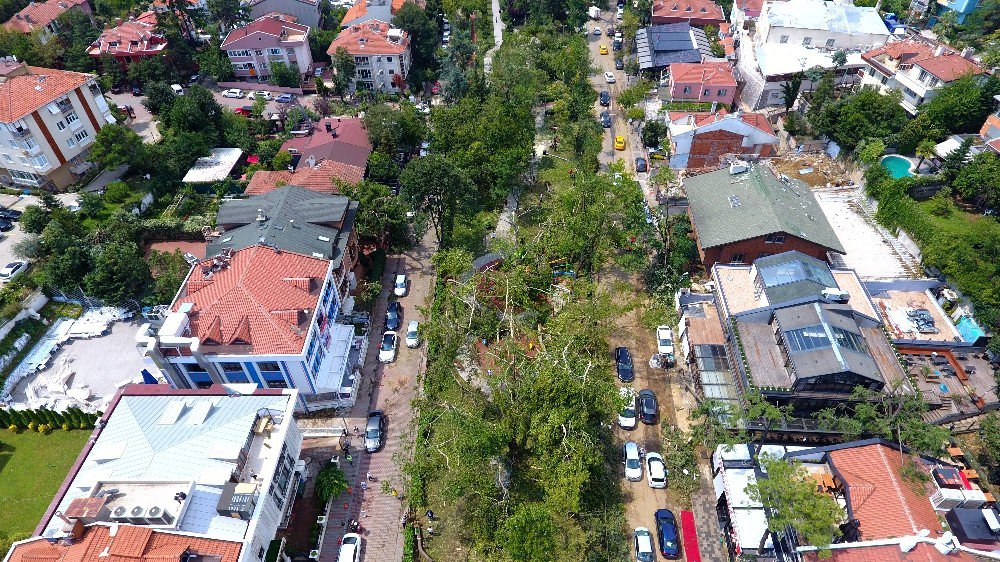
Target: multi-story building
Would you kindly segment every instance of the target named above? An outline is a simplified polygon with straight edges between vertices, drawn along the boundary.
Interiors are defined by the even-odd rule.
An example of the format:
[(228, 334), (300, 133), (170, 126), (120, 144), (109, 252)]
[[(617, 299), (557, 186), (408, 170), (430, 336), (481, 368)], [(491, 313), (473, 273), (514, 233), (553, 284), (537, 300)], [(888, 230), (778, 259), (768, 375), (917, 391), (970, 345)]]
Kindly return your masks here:
[(105, 29), (88, 50), (88, 54), (94, 58), (100, 58), (105, 55), (113, 56), (123, 69), (131, 63), (163, 54), (168, 43), (162, 33), (157, 30), (157, 20), (155, 12), (145, 12), (136, 17), (130, 17), (128, 21), (117, 20), (116, 26)]
[(378, 20), (370, 20), (344, 28), (330, 45), (327, 52), (332, 55), (342, 46), (355, 58), (356, 72), (352, 86), (357, 89), (376, 91), (400, 91), (406, 80), (410, 67), (410, 37), (405, 31), (391, 27), (388, 23)]
[(281, 14), (271, 14), (257, 19), (246, 26), (230, 31), (221, 45), (221, 49), (225, 51), (232, 65), (236, 77), (266, 80), (271, 76), (270, 65), (275, 62), (281, 62), (291, 68), (296, 68), (301, 76), (305, 76), (311, 73), (313, 63), (309, 46), (309, 36), (310, 30), (308, 26), (292, 22), (288, 17)]
[(179, 290), (161, 326), (141, 328), (136, 340), (145, 356), (162, 371), (172, 386), (179, 388), (202, 388), (225, 383), (250, 383), (262, 388), (298, 388), (300, 409), (349, 406), (354, 403), (368, 337), (355, 335), (355, 326), (337, 322), (352, 312), (358, 249), (354, 225), (358, 204), (344, 196), (323, 194), (295, 186), (285, 186), (265, 194), (222, 204), (216, 221), (220, 230), (211, 240), (205, 254), (210, 257), (194, 266)]
[(40, 40), (44, 45), (59, 29), (58, 19), (62, 14), (74, 9), (88, 15), (93, 12), (87, 0), (46, 0), (41, 2), (31, 2), (24, 8), (11, 17), (4, 25), (8, 29), (28, 34), (38, 31)]
[(736, 96), (737, 82), (733, 75), (733, 70), (729, 62), (706, 61), (701, 63), (676, 63), (670, 66), (669, 87), (671, 101), (685, 101), (712, 102), (731, 107)]
[(678, 63), (699, 63), (711, 56), (710, 43), (703, 30), (686, 22), (656, 25), (639, 29), (636, 34), (636, 50), (638, 63), (641, 70), (648, 71), (662, 72)]
[(1, 183), (42, 188), (53, 190), (65, 188), (78, 180), (93, 165), (86, 161), (90, 146), (102, 126), (115, 121), (94, 75), (28, 66), (7, 59), (0, 79), (0, 166), (4, 167)]
[(827, 260), (828, 251), (844, 255), (845, 250), (808, 185), (783, 176), (779, 177), (765, 165), (752, 163), (749, 170), (740, 172), (732, 167), (685, 178), (683, 182), (689, 201), (689, 213), (703, 264), (708, 271), (717, 263), (746, 264), (768, 255), (794, 250), (820, 260)]
[(293, 17), (295, 22), (313, 28), (319, 28), (322, 23), (321, 19), (320, 2), (316, 0), (251, 0), (246, 4), (250, 9), (251, 18), (257, 19), (273, 13), (287, 14)]
[[(858, 80), (858, 71), (864, 65), (859, 53), (884, 45), (891, 34), (875, 7), (857, 7), (851, 4), (820, 0), (773, 0), (764, 4), (752, 37), (748, 37), (746, 31), (739, 28), (733, 31), (739, 33), (737, 79), (744, 84), (740, 94), (743, 101), (753, 109), (783, 104), (782, 86), (795, 74), (817, 67), (834, 71), (838, 85), (854, 85)], [(847, 64), (835, 64), (834, 54), (840, 50), (846, 54)], [(811, 88), (811, 84), (807, 81), (802, 84), (803, 89)]]
[[(126, 559), (126, 551), (149, 555), (147, 547), (163, 546), (155, 560), (188, 561), (187, 549), (207, 557), (222, 555), (230, 562), (261, 562), (278, 529), (287, 525), (298, 484), (304, 473), (304, 464), (298, 460), (303, 437), (293, 416), (298, 391), (287, 389), (262, 389), (245, 386), (218, 386), (197, 390), (177, 390), (164, 385), (128, 385), (118, 392), (34, 532), (52, 544), (66, 546), (87, 533), (86, 525), (101, 526), (115, 539), (105, 552), (113, 559)], [(106, 536), (92, 526), (93, 539)], [(25, 547), (23, 543), (15, 546), (12, 554)], [(131, 537), (119, 546), (118, 538)]]
[(687, 22), (694, 26), (706, 26), (711, 25), (716, 27), (725, 22), (725, 18), (722, 7), (710, 0), (656, 0), (651, 6), (651, 21), (654, 25)]
[(936, 7), (933, 2), (927, 1), (929, 9), (937, 11), (937, 16), (934, 20), (939, 19), (941, 15), (949, 11), (956, 13), (957, 24), (963, 24), (967, 16), (975, 11), (978, 6), (978, 0), (937, 0)]
[(998, 109), (989, 115), (985, 121), (980, 131), (980, 136), (987, 146), (995, 152), (1000, 154), (1000, 94), (993, 97), (997, 103)]
[(235, 541), (201, 538), (170, 531), (150, 529), (136, 526), (118, 526), (116, 531), (112, 532), (113, 526), (100, 523), (74, 525), (79, 518), (73, 516), (74, 526), (68, 537), (54, 542), (43, 537), (35, 537), (15, 543), (3, 562), (30, 562), (42, 559), (55, 561), (70, 560), (77, 562), (105, 562), (110, 555), (127, 562), (209, 562), (238, 562), (242, 544)]
[(978, 80), (985, 81), (986, 69), (968, 58), (971, 50), (961, 54), (944, 45), (917, 38), (895, 41), (860, 55), (866, 66), (862, 74), (862, 85), (870, 85), (883, 92), (898, 91), (902, 94), (901, 105), (910, 113), (915, 115), (920, 105), (933, 98), (939, 89), (966, 75), (976, 76)]
[(405, 2), (411, 2), (421, 7), (425, 6), (423, 0), (356, 0), (347, 11), (341, 21), (340, 26), (342, 30), (353, 25), (373, 20), (386, 21), (391, 21), (393, 17)]
[(693, 170), (713, 170), (721, 166), (724, 159), (739, 158), (755, 159), (772, 156), (778, 144), (778, 137), (764, 115), (739, 111), (729, 114), (722, 110), (715, 113), (703, 112), (668, 112), (667, 121), (671, 147), (670, 168)]

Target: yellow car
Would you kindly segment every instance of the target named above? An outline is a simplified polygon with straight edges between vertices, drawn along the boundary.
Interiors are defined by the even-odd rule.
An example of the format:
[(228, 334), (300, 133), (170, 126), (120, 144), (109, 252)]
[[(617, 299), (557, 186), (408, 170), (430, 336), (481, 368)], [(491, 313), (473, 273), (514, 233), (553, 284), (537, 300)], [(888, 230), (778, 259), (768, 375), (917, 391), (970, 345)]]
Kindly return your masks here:
[(626, 146), (625, 138), (622, 136), (615, 136), (614, 141), (614, 150), (625, 150)]
[(600, 45), (599, 48), (599, 52), (601, 55), (605, 55), (609, 54), (609, 50), (607, 46), (605, 45)]

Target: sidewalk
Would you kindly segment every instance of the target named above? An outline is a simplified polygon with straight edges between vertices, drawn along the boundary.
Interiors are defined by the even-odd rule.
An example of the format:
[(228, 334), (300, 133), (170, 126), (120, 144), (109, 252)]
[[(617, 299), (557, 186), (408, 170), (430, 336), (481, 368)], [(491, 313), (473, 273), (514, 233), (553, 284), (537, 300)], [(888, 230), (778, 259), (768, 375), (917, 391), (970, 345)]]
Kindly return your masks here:
[[(362, 371), (363, 376), (358, 402), (345, 419), (350, 430), (347, 440), (352, 463), (342, 459), (341, 464), (351, 486), (351, 491), (334, 500), (328, 513), (329, 524), (323, 543), (321, 562), (336, 562), (347, 519), (360, 520), (363, 530), (363, 560), (367, 562), (389, 562), (401, 560), (403, 544), (401, 520), (405, 507), (402, 465), (411, 455), (413, 413), (411, 403), (418, 393), (419, 376), (426, 363), (424, 348), (409, 349), (401, 345), (395, 363), (384, 365), (377, 362), (377, 349), (394, 278), (397, 273), (406, 273), (411, 281), (408, 295), (399, 299), (404, 308), (402, 331), (411, 319), (423, 322), (423, 313), (417, 309), (428, 305), (434, 280), (430, 258), (437, 247), (432, 232), (428, 232), (421, 244), (408, 253), (389, 257), (382, 280), (382, 290), (372, 315), (373, 322), (369, 353)], [(367, 413), (379, 409), (387, 415), (387, 436), (383, 450), (372, 454), (364, 452), (363, 437), (352, 434), (356, 426), (362, 434)], [(370, 473), (374, 480), (366, 483), (366, 476)], [(398, 497), (391, 493), (396, 489)]]
[(495, 45), (484, 54), (484, 73), (489, 74), (491, 67), (493, 54), (499, 49), (503, 41), (503, 32), (506, 27), (501, 17), (500, 6), (499, 0), (492, 0), (492, 11), (493, 23), (494, 39)]

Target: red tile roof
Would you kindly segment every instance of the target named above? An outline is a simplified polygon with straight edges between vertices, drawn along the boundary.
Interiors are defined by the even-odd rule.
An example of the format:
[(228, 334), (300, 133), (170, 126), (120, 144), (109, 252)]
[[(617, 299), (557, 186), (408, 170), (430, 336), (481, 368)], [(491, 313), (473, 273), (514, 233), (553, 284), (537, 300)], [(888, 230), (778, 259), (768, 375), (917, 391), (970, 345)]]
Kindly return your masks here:
[(86, 12), (90, 11), (87, 0), (48, 0), (43, 2), (31, 2), (24, 8), (13, 16), (4, 24), (7, 28), (27, 33), (45, 27), (65, 12), (81, 5)]
[[(899, 545), (888, 545), (857, 547), (832, 550), (832, 556), (821, 560), (825, 562), (971, 562), (975, 559), (966, 553), (958, 552), (949, 555), (941, 554), (931, 544), (921, 543), (908, 553), (901, 552)], [(805, 562), (822, 562), (817, 553), (807, 553), (804, 557)]]
[[(341, 21), (342, 23), (351, 24), (351, 23), (367, 14), (367, 4), (369, 0), (357, 0), (347, 11)], [(402, 6), (408, 1), (417, 5), (422, 8), (426, 6), (424, 0), (392, 0), (390, 7), (390, 14), (395, 15)]]
[(850, 491), (851, 505), (855, 518), (859, 520), (862, 540), (875, 540), (916, 534), (925, 528), (934, 533), (942, 531), (942, 526), (927, 496), (916, 493), (911, 484), (903, 480), (900, 471), (900, 452), (883, 444), (871, 444), (863, 446), (840, 449), (829, 452), (832, 463), (841, 474)]
[(737, 84), (732, 67), (728, 62), (705, 62), (701, 63), (675, 63), (670, 66), (670, 81), (681, 83), (698, 83), (704, 86), (726, 86), (735, 88)]
[[(41, 537), (15, 546), (10, 552), (9, 562), (142, 562), (165, 561), (181, 562), (181, 555), (186, 552), (206, 556), (218, 556), (222, 562), (237, 562), (243, 544), (239, 542), (194, 537), (127, 525), (120, 525), (112, 538), (109, 526), (93, 525), (86, 528), (81, 538), (69, 545), (53, 544)], [(109, 550), (107, 556), (100, 556), (105, 549)]]
[[(325, 279), (330, 261), (258, 245), (235, 251), (227, 264), (207, 276), (202, 273), (213, 265), (213, 259), (205, 260), (190, 273), (173, 305), (175, 312), (184, 302), (194, 305), (189, 315), (191, 332), (201, 338), (203, 345), (250, 346), (252, 354), (293, 354), (302, 352), (309, 323), (317, 306), (319, 290)], [(281, 314), (288, 311), (308, 311), (300, 315), (301, 323), (291, 323)], [(303, 289), (297, 279), (310, 279), (310, 290)]]
[[(88, 50), (88, 54), (92, 57), (98, 57), (106, 53), (121, 57), (142, 56), (152, 55), (162, 53), (166, 45), (166, 41), (161, 35), (154, 33), (156, 26), (156, 17), (154, 12), (147, 12), (113, 27), (105, 29)], [(113, 47), (110, 43), (117, 43)]]
[(671, 18), (709, 20), (719, 20), (720, 23), (725, 21), (722, 7), (711, 0), (655, 0), (652, 6), (652, 18)]
[[(672, 111), (668, 112), (668, 121), (673, 122), (689, 116), (694, 117), (695, 127), (701, 127), (713, 123), (728, 114), (723, 108), (714, 114), (709, 112), (680, 112)], [(763, 114), (747, 112), (741, 112), (740, 117), (742, 121), (768, 134), (775, 135), (773, 128)]]
[[(281, 149), (300, 155), (299, 167), (306, 166), (311, 157), (314, 162), (333, 161), (364, 170), (367, 166), (367, 160), (372, 148), (361, 118), (326, 118), (313, 125), (312, 134), (302, 137), (295, 137), (283, 143)], [(357, 173), (343, 170), (351, 178)], [(326, 132), (329, 125), (330, 132)]]
[[(943, 45), (933, 45), (919, 40), (904, 40), (892, 42), (878, 48), (862, 54), (862, 59), (869, 63), (881, 65), (879, 58), (884, 55), (903, 64), (912, 64), (920, 67), (944, 82), (949, 82), (968, 74), (980, 74), (985, 73), (986, 69), (974, 62), (963, 57), (952, 49)], [(940, 54), (935, 54), (939, 48), (943, 49)]]
[(334, 180), (350, 184), (357, 184), (363, 179), (365, 168), (330, 160), (325, 160), (312, 167), (302, 164), (293, 172), (285, 171), (256, 171), (244, 192), (249, 195), (257, 195), (269, 192), (284, 185), (295, 185), (319, 192), (333, 194), (340, 193), (339, 187), (335, 185)]
[(733, 6), (738, 6), (748, 17), (755, 18), (760, 16), (764, 0), (736, 0)]
[(392, 28), (388, 23), (377, 20), (371, 20), (353, 25), (341, 31), (328, 48), (327, 52), (332, 55), (341, 46), (345, 47), (350, 54), (358, 55), (400, 54), (407, 50), (409, 43), (409, 34), (402, 31), (402, 39), (399, 43), (388, 40), (388, 31)]
[[(266, 48), (280, 43), (289, 41), (288, 37), (295, 35), (300, 36), (304, 39), (310, 30), (309, 26), (298, 24), (286, 19), (283, 14), (274, 14), (258, 18), (242, 28), (234, 29), (228, 33), (221, 45), (221, 49), (236, 48), (249, 48), (251, 40), (257, 48)], [(260, 34), (255, 39), (254, 34)], [(257, 43), (262, 40), (267, 42)]]
[(15, 121), (56, 100), (91, 81), (94, 77), (88, 74), (28, 66), (25, 74), (10, 76), (0, 84), (0, 121), (8, 123)]

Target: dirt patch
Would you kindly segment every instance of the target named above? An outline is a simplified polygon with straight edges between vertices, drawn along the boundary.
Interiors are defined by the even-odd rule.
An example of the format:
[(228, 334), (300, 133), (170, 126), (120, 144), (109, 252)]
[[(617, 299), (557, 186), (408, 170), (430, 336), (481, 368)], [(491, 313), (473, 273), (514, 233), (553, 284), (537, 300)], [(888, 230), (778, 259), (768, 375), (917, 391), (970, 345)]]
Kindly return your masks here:
[[(774, 169), (790, 178), (802, 181), (813, 187), (821, 187), (846, 185), (850, 178), (850, 172), (844, 164), (836, 161), (825, 154), (807, 154), (799, 155), (793, 154), (778, 158), (773, 158), (770, 162)], [(804, 174), (799, 172), (806, 169), (812, 170)]]

